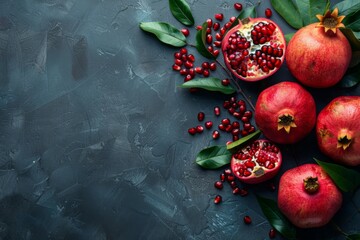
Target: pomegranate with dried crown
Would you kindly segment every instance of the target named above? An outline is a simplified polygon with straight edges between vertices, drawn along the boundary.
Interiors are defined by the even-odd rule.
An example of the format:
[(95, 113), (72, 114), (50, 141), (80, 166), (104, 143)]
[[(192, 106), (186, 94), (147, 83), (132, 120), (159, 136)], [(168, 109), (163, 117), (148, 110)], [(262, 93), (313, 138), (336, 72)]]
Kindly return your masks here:
[(260, 139), (255, 141), (251, 144), (239, 150), (232, 156), (231, 163), (231, 168), (234, 175), (241, 181), (245, 183), (254, 184), (258, 183), (263, 182), (272, 178), (277, 174), (281, 166), (282, 160), (282, 156), (279, 148), (271, 142), (267, 140)]
[(267, 138), (277, 143), (284, 144), (292, 144), (299, 141), (309, 134), (315, 125), (316, 119), (316, 109), (315, 102), (311, 94), (297, 83), (293, 82), (282, 82), (269, 87), (262, 91), (259, 96), (255, 108), (255, 121), (258, 127)]
[(305, 164), (289, 170), (288, 170), (281, 176), (278, 191), (278, 206), (281, 212), (296, 226), (300, 228), (309, 228), (320, 227), (326, 225), (340, 208), (342, 203), (342, 194), (325, 171), (318, 164)]
[(256, 81), (261, 80), (275, 73), (280, 68), (284, 61), (286, 45), (284, 36), (279, 26), (274, 22), (268, 19), (262, 18), (247, 18), (239, 22), (239, 24), (229, 30), (222, 40), (222, 50), (226, 67), (238, 78), (247, 81)]
[(321, 23), (315, 23), (304, 27), (297, 31), (290, 41), (287, 47), (286, 58), (287, 65), (290, 71), (295, 77), (300, 82), (307, 86), (317, 88), (324, 88), (332, 86), (338, 83), (344, 75), (349, 65), (351, 59), (352, 53), (351, 47), (347, 39), (338, 28), (344, 26), (341, 22), (344, 16), (338, 16), (338, 9), (336, 8), (331, 14), (329, 10), (324, 16), (317, 15)]
[(360, 165), (360, 96), (342, 96), (334, 99), (320, 112), (317, 119), (316, 130), (317, 139), (320, 150), (326, 155), (340, 163), (351, 166), (356, 166)]

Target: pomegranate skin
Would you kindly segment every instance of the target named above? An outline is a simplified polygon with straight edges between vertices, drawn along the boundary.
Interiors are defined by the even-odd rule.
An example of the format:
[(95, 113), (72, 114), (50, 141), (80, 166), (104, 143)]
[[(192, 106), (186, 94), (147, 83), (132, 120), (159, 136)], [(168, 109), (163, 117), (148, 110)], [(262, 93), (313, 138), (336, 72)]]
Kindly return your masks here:
[[(356, 166), (360, 165), (360, 96), (342, 96), (334, 99), (322, 110), (320, 112), (317, 119), (316, 130), (318, 145), (321, 152), (333, 159), (335, 161), (339, 163), (351, 166)], [(347, 134), (347, 138), (351, 138), (351, 142), (346, 148), (339, 146), (339, 136), (342, 135)]]
[[(311, 228), (320, 227), (326, 225), (340, 208), (342, 204), (342, 194), (324, 170), (318, 164), (305, 164), (298, 167), (288, 170), (281, 176), (278, 190), (278, 206), (281, 212), (296, 226), (300, 228)], [(303, 180), (309, 177), (317, 177), (319, 187), (316, 193), (308, 193), (305, 189)]]
[(337, 84), (343, 77), (349, 65), (352, 54), (351, 46), (346, 38), (338, 28), (335, 35), (331, 30), (325, 33), (323, 28), (316, 28), (317, 23), (314, 23), (302, 28), (296, 32), (288, 44), (286, 54), (286, 59), (287, 65), (290, 71), (298, 81), (307, 86), (315, 88), (326, 88)]
[[(262, 91), (259, 96), (255, 108), (255, 121), (258, 127), (266, 137), (274, 142), (282, 144), (292, 144), (298, 142), (311, 132), (315, 125), (316, 121), (316, 109), (315, 102), (311, 94), (297, 83), (293, 82), (281, 82), (270, 87)], [(293, 122), (297, 127), (291, 127), (289, 133), (283, 128), (278, 130), (279, 120), (281, 116), (287, 114), (293, 117)]]

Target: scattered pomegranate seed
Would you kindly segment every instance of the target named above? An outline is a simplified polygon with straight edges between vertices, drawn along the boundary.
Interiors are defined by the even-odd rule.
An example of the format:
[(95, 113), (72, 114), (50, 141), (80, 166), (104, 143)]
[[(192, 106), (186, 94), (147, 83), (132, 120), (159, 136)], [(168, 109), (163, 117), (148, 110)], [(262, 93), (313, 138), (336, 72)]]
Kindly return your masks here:
[(229, 22), (233, 23), (236, 19), (235, 15), (234, 17), (233, 15), (229, 20)]
[(212, 35), (211, 34), (207, 34), (206, 38), (206, 42), (209, 44), (211, 44), (213, 40)]
[(193, 54), (189, 54), (188, 56), (187, 54), (187, 60), (191, 62), (194, 62), (195, 60), (195, 56)]
[(196, 26), (196, 30), (198, 30), (198, 31), (202, 30), (202, 26), (201, 25), (197, 25), (199, 26)]
[(202, 133), (204, 129), (203, 126), (199, 125), (196, 127), (196, 132), (198, 133)]
[(196, 73), (201, 74), (203, 73), (203, 71), (202, 67), (195, 67), (195, 69), (194, 69)]
[(213, 24), (213, 28), (216, 32), (217, 31), (220, 29), (220, 23), (216, 22)]
[(276, 237), (276, 230), (272, 228), (271, 230), (270, 228), (269, 234), (269, 238), (273, 239), (274, 238)]
[(217, 48), (216, 50), (211, 51), (214, 53), (212, 53), (215, 57), (219, 55), (220, 52)]
[(182, 54), (179, 52), (175, 52), (174, 54), (174, 58), (177, 59), (181, 59)]
[(205, 113), (203, 112), (199, 112), (197, 116), (198, 121), (200, 121), (200, 122), (204, 120), (205, 116)]
[(222, 13), (216, 13), (214, 17), (215, 17), (215, 19), (219, 20), (217, 21), (222, 21), (224, 16), (223, 15)]
[(220, 195), (216, 195), (214, 199), (214, 203), (217, 204), (221, 203), (222, 201), (222, 197)]
[(228, 175), (227, 177), (227, 181), (230, 182), (234, 181), (235, 180), (235, 176), (231, 174), (232, 175)]
[(226, 126), (230, 124), (230, 119), (229, 118), (225, 118), (221, 120), (221, 122), (223, 125), (227, 125)]
[(181, 67), (179, 65), (175, 64), (172, 66), (172, 69), (175, 71), (180, 71), (181, 69)]
[(188, 129), (188, 133), (192, 135), (195, 135), (197, 131), (196, 128), (193, 127)]
[(223, 185), (222, 181), (216, 181), (214, 184), (215, 188), (220, 189), (224, 188), (223, 187)]
[(215, 71), (217, 66), (216, 67), (216, 62), (212, 62), (209, 66), (209, 68), (211, 71)]
[(208, 28), (211, 28), (213, 24), (213, 22), (211, 18), (210, 18), (206, 20)]
[(187, 49), (186, 48), (182, 48), (181, 47), (180, 52), (182, 55), (187, 54)]
[(221, 173), (223, 174), (220, 174), (220, 179), (223, 183), (224, 182), (226, 177), (225, 178), (225, 173)]
[(208, 121), (206, 122), (205, 123), (205, 128), (209, 129), (213, 126), (213, 122), (212, 121)]
[(226, 176), (233, 174), (232, 173), (231, 169), (226, 169), (225, 168), (224, 173)]
[(220, 109), (217, 105), (215, 108), (214, 106), (214, 114), (217, 116), (221, 115), (220, 114)]
[(234, 7), (237, 11), (241, 11), (242, 9), (242, 4), (240, 3), (236, 3), (235, 2)]
[(204, 69), (202, 74), (203, 74), (204, 77), (209, 77), (210, 73), (209, 70), (205, 69)]
[(184, 79), (184, 83), (185, 82), (189, 81), (193, 79), (193, 76), (189, 74), (187, 74)]
[(217, 139), (221, 136), (220, 135), (219, 131), (215, 130), (214, 130), (212, 134), (213, 139)]
[(247, 195), (248, 195), (248, 191), (245, 189), (240, 189), (239, 195), (243, 197)]
[(250, 216), (245, 216), (244, 219), (244, 223), (247, 224), (251, 224), (252, 222), (252, 220)]
[(209, 69), (209, 64), (210, 66), (209, 62), (203, 62), (202, 64), (202, 68), (205, 69)]
[(232, 193), (235, 195), (241, 194), (240, 193), (240, 189), (241, 188), (237, 187), (233, 189)]
[(187, 75), (189, 73), (188, 70), (189, 69), (184, 69), (186, 68), (180, 70), (180, 72), (181, 75)]
[(227, 86), (230, 85), (230, 80), (228, 79), (223, 79), (222, 81), (221, 79), (221, 83), (223, 86)]
[(189, 36), (190, 32), (189, 30), (190, 29), (185, 28), (181, 29), (181, 31), (185, 37)]
[(230, 184), (231, 188), (234, 189), (237, 187), (238, 187), (236, 182), (235, 181), (231, 181)]
[(272, 16), (272, 10), (270, 8), (266, 8), (265, 11), (265, 15), (268, 19), (269, 18)]

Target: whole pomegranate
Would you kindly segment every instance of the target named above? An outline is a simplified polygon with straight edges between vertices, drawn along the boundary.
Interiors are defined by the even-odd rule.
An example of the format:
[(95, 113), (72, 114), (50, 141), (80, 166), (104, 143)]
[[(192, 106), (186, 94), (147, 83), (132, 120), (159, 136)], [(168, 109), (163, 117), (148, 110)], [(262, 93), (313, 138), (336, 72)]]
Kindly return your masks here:
[(359, 123), (360, 115), (360, 96), (342, 96), (334, 99), (320, 112), (317, 119), (316, 130), (317, 139), (320, 150), (325, 154), (336, 161), (351, 166), (355, 166), (360, 165), (360, 121)]
[(269, 87), (262, 91), (259, 96), (255, 108), (255, 121), (258, 127), (268, 139), (281, 144), (290, 144), (298, 142), (308, 134), (309, 134), (315, 125), (316, 119), (316, 109), (315, 102), (311, 94), (298, 84), (294, 82), (282, 82)]
[(286, 44), (284, 36), (279, 26), (269, 19), (261, 18), (247, 18), (239, 22), (239, 24), (229, 30), (222, 40), (222, 50), (226, 67), (238, 78), (247, 81), (256, 81), (261, 80), (275, 73), (280, 68), (284, 61)]
[(317, 88), (324, 88), (332, 86), (339, 82), (344, 75), (349, 65), (351, 59), (352, 53), (351, 47), (348, 41), (341, 31), (336, 28), (345, 26), (341, 23), (342, 17), (338, 17), (338, 11), (336, 8), (333, 13), (327, 12), (325, 16), (317, 15), (321, 22), (317, 23), (311, 24), (298, 30), (291, 39), (287, 47), (286, 58), (287, 65), (290, 71), (295, 77), (300, 82), (307, 86)]
[(281, 212), (296, 226), (300, 228), (311, 228), (324, 226), (328, 223), (341, 206), (342, 202), (342, 194), (325, 171), (318, 164), (305, 164), (298, 167), (288, 170), (281, 176), (278, 191), (278, 206)]
[(232, 156), (231, 163), (231, 168), (234, 175), (239, 178), (239, 180), (246, 183), (253, 184), (259, 183), (270, 179), (275, 176), (278, 172), (280, 168), (282, 161), (282, 156), (279, 148), (268, 140), (256, 140), (251, 144), (239, 150)]

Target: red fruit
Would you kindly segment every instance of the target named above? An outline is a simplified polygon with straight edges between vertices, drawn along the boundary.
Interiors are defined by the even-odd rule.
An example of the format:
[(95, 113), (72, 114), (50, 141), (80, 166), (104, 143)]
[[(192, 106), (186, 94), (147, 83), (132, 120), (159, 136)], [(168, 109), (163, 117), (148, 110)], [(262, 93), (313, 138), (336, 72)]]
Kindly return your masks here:
[(245, 216), (244, 219), (244, 223), (247, 224), (251, 224), (252, 220), (250, 216)]
[(219, 116), (220, 114), (220, 109), (217, 105), (215, 108), (214, 106), (214, 112), (216, 116)]
[(221, 80), (221, 84), (224, 86), (226, 86), (230, 85), (230, 80), (226, 78), (226, 79)]
[(281, 30), (277, 24), (269, 19), (261, 18), (256, 18), (252, 19), (248, 18), (242, 22), (240, 20), (238, 25), (229, 30), (224, 37), (222, 43), (222, 49), (226, 66), (237, 78), (247, 81), (259, 81), (275, 73), (284, 61), (286, 44), (284, 36)]
[(215, 130), (214, 130), (212, 134), (212, 138), (214, 139), (218, 139), (220, 136), (220, 135), (219, 131)]
[(214, 203), (217, 204), (221, 203), (222, 201), (222, 197), (220, 195), (216, 195), (214, 199)]
[(320, 112), (317, 119), (316, 130), (317, 139), (320, 150), (326, 155), (340, 163), (351, 166), (356, 166), (360, 165), (360, 121), (359, 123), (360, 115), (360, 96), (342, 96), (334, 99)]
[(235, 2), (234, 7), (237, 11), (241, 11), (242, 9), (242, 4), (240, 3), (236, 3)]
[(223, 185), (222, 181), (216, 181), (214, 184), (215, 188), (220, 189), (224, 188), (223, 187)]
[(204, 129), (203, 126), (199, 125), (196, 127), (196, 132), (198, 133), (202, 133)]
[(218, 21), (222, 21), (223, 19), (223, 14), (221, 13), (217, 13), (216, 15), (215, 13), (215, 17), (214, 15), (215, 19), (217, 19)]
[(190, 29), (184, 28), (182, 29), (181, 30), (181, 31), (185, 37), (189, 36), (190, 33), (189, 30)]
[(316, 88), (324, 88), (332, 86), (339, 82), (344, 75), (349, 65), (351, 59), (352, 53), (351, 47), (347, 39), (339, 29), (335, 28), (331, 29), (330, 24), (337, 20), (337, 12), (335, 17), (331, 16), (329, 11), (324, 18), (323, 25), (326, 27), (317, 27), (318, 23), (314, 23), (300, 29), (295, 34), (291, 39), (287, 47), (286, 57), (287, 65), (290, 71), (295, 77), (299, 81), (305, 85)]
[(213, 126), (213, 122), (212, 121), (209, 121), (205, 122), (205, 126), (208, 130), (209, 129)]
[(287, 171), (281, 176), (279, 185), (278, 198), (278, 206), (281, 212), (296, 226), (300, 228), (311, 228), (324, 226), (328, 223), (341, 206), (342, 202), (342, 195), (326, 172), (317, 164), (305, 164)]
[(192, 135), (195, 135), (197, 131), (196, 128), (193, 127), (188, 129), (188, 133)]
[(269, 18), (272, 16), (272, 10), (270, 8), (266, 8), (265, 11), (265, 15), (268, 19)]
[(259, 96), (255, 108), (255, 120), (256, 124), (266, 137), (277, 143), (284, 144), (291, 144), (299, 141), (309, 134), (315, 125), (316, 119), (316, 109), (315, 102), (311, 94), (298, 84), (293, 82), (281, 82), (270, 87), (262, 91)]
[(271, 230), (270, 228), (269, 234), (269, 238), (272, 239), (276, 237), (276, 231), (273, 227)]
[(282, 161), (282, 156), (280, 150), (272, 143), (266, 140), (257, 140), (250, 145), (249, 145), (239, 150), (232, 156), (231, 163), (231, 168), (234, 175), (240, 179), (240, 181), (251, 184), (256, 184), (268, 180), (273, 177), (277, 174), (280, 168)]
[(198, 121), (203, 121), (205, 117), (205, 113), (203, 112), (199, 112), (197, 116)]

